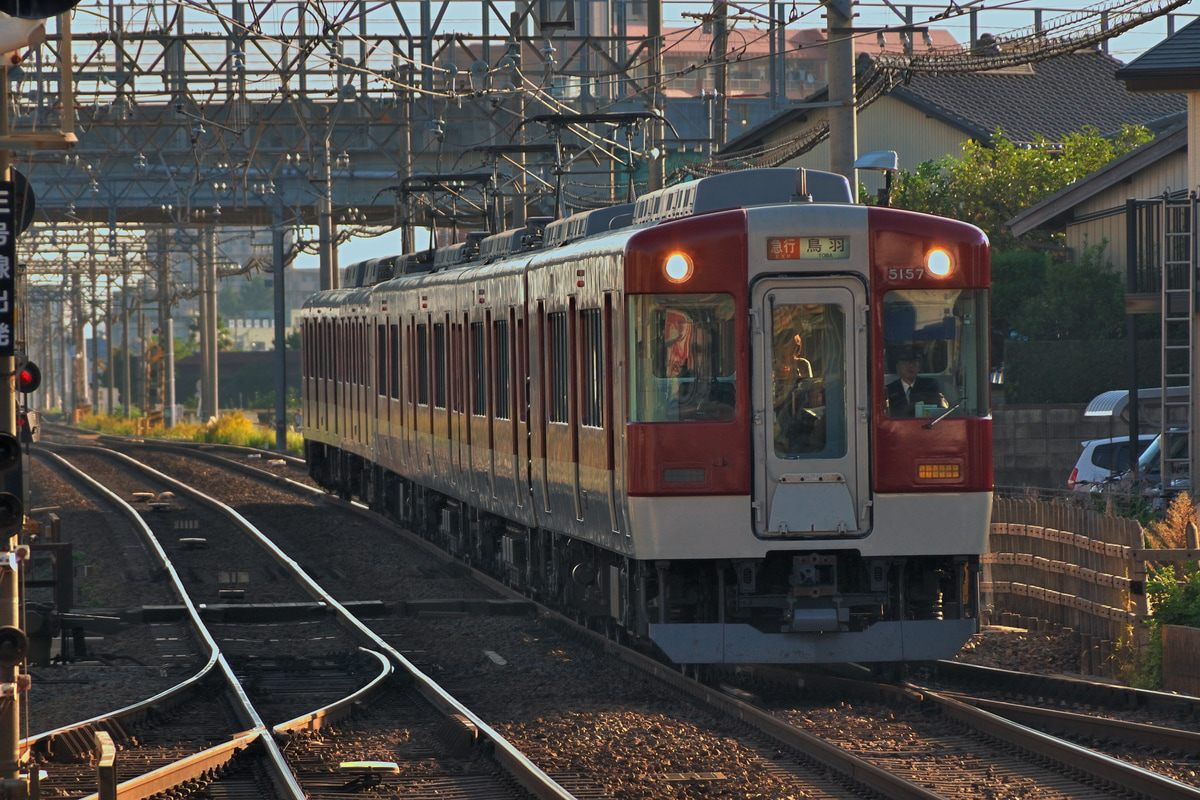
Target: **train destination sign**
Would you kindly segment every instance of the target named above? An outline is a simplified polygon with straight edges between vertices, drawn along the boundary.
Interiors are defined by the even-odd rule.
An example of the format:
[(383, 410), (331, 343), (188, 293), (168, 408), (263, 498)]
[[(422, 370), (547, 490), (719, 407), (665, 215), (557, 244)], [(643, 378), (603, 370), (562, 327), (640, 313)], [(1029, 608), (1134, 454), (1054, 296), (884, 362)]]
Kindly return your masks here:
[(767, 237), (767, 260), (808, 260), (849, 259), (849, 241), (848, 237), (810, 236), (806, 237)]

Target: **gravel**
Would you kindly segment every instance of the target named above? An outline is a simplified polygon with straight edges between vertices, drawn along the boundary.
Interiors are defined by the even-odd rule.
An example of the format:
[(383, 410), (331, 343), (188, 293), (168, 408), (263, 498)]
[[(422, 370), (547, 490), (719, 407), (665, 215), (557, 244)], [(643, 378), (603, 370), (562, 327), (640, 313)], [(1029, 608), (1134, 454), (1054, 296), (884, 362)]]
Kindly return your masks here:
[(981, 632), (972, 637), (957, 655), (955, 660), (971, 664), (1042, 674), (1079, 674), (1080, 646), (1075, 635), (1071, 633), (1032, 631), (1016, 628), (996, 626), (987, 626)]

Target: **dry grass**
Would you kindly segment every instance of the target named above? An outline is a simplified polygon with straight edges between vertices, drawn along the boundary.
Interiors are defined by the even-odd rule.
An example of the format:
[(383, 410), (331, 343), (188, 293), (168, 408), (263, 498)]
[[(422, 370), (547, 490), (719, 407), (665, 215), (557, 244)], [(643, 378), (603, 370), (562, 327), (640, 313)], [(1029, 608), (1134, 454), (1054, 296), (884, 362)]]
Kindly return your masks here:
[(1158, 549), (1188, 549), (1188, 534), (1187, 530), (1189, 523), (1199, 524), (1196, 506), (1188, 493), (1183, 492), (1176, 497), (1167, 508), (1162, 520), (1150, 523), (1144, 528), (1147, 547)]

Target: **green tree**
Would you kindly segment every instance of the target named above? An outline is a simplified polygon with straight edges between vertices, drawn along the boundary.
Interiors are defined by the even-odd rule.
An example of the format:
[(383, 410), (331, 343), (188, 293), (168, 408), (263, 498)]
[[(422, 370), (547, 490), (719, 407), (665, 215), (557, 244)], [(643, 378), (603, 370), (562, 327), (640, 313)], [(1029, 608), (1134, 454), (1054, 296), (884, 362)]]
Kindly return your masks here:
[[(991, 311), (993, 330), (1002, 338), (1008, 338), (1015, 333), (1014, 321), (1018, 318), (1025, 303), (1042, 291), (1050, 258), (1046, 252), (1023, 249), (992, 254), (992, 276)], [(993, 358), (998, 361), (1002, 360), (1002, 353), (993, 353)]]
[[(233, 340), (232, 333), (223, 314), (218, 314), (217, 321), (217, 349), (221, 352), (231, 351), (233, 347)], [(188, 327), (189, 334), (188, 343), (190, 347), (190, 354), (198, 351), (199, 347), (200, 325), (198, 318), (193, 318)], [(179, 356), (179, 349), (177, 345), (177, 359)]]
[(1041, 341), (1060, 340), (1084, 341), (1125, 338), (1124, 282), (1103, 257), (1107, 244), (1105, 240), (1097, 245), (1085, 247), (1076, 261), (1049, 262), (1039, 288), (1013, 311), (1012, 328), (1024, 338)]
[(176, 361), (183, 359), (198, 352), (199, 345), (197, 336), (191, 335), (187, 338), (181, 337), (174, 337), (174, 357)]
[[(973, 140), (964, 143), (961, 157), (950, 156), (920, 164), (914, 172), (902, 171), (897, 178), (891, 199), (894, 206), (952, 217), (975, 224), (987, 233), (995, 251), (1009, 250), (1021, 245), (1006, 228), (1007, 222), (1022, 211), (1153, 138), (1145, 127), (1126, 125), (1115, 137), (1103, 137), (1094, 126), (1065, 136), (1055, 143), (1040, 135), (1029, 145), (1014, 144), (998, 129), (989, 147)], [(1053, 237), (1046, 234), (1029, 234), (1024, 241), (1051, 241)]]

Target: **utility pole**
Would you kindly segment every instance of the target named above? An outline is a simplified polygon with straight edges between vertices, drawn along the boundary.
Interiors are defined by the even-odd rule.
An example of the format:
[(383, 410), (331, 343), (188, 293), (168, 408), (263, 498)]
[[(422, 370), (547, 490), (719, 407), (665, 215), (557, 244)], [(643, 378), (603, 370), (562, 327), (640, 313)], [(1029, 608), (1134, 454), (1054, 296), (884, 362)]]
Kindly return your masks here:
[[(71, 313), (74, 354), (71, 367), (72, 401), (72, 409), (80, 409), (89, 405), (91, 400), (88, 390), (87, 371), (87, 357), (85, 333), (85, 323), (82, 282), (82, 275), (79, 269), (71, 269), (70, 274), (71, 289), (70, 298), (72, 309)], [(68, 261), (64, 255), (64, 262)], [(64, 269), (68, 268), (65, 262)]]
[(852, 191), (856, 191), (857, 183), (853, 165), (857, 157), (857, 140), (855, 98), (855, 53), (852, 24), (851, 0), (825, 0), (828, 39), (827, 60), (829, 101), (831, 105), (829, 113), (830, 171), (845, 176), (850, 182)]
[(729, 85), (728, 60), (728, 8), (724, 0), (716, 0), (714, 6), (713, 23), (714, 91), (714, 114), (713, 118), (714, 150), (719, 153), (728, 139), (728, 107)]
[(217, 300), (217, 251), (214, 225), (204, 225), (202, 229), (201, 292), (200, 339), (202, 355), (203, 373), (201, 402), (203, 415), (200, 421), (202, 425), (206, 417), (218, 418), (219, 414), (218, 359), (218, 340), (219, 334)]
[(113, 415), (115, 397), (114, 392), (115, 388), (114, 379), (115, 375), (114, 348), (114, 329), (115, 316), (113, 306), (113, 287), (110, 273), (107, 273), (105, 281), (105, 303), (104, 316), (106, 356), (105, 360), (106, 396), (106, 415)]
[(332, 173), (330, 136), (332, 132), (332, 120), (324, 136), (323, 148), (321, 190), (318, 200), (318, 237), (320, 272), (320, 290), (335, 289), (339, 287), (333, 240), (332, 205)]
[[(650, 111), (662, 113), (661, 100), (663, 95), (662, 74), (662, 0), (651, 0), (648, 7), (648, 36), (651, 53), (651, 65), (648, 80), (651, 85), (651, 90), (649, 95)], [(647, 163), (648, 173), (648, 190), (652, 191), (663, 188), (665, 155), (662, 145), (665, 132), (661, 119), (654, 119), (647, 126), (648, 138), (653, 142)], [(630, 172), (629, 179), (633, 188), (634, 175)], [(657, 155), (653, 154), (655, 149), (659, 151)]]
[[(516, 155), (517, 170), (512, 184), (514, 197), (511, 223), (514, 228), (524, 227), (527, 221), (528, 185), (525, 179), (526, 167), (526, 155), (519, 151)], [(508, 55), (512, 62), (512, 75), (521, 76), (522, 59), (520, 29), (520, 14), (515, 11), (510, 13), (510, 29), (511, 33), (508, 43), (509, 50)], [(527, 134), (521, 121), (525, 119), (526, 111), (526, 99), (524, 91), (516, 91), (515, 96), (515, 112), (513, 120), (517, 135), (515, 144), (522, 145), (527, 141)], [(651, 0), (652, 7), (662, 0)]]
[[(123, 417), (128, 420), (131, 416), (132, 386), (132, 365), (130, 335), (129, 278), (129, 271), (127, 262), (123, 259), (122, 274), (121, 303), (122, 331), (122, 344), (124, 371), (122, 390)], [(126, 259), (129, 254), (125, 250), (123, 254)]]
[(163, 362), (163, 374), (165, 382), (162, 399), (164, 410), (164, 427), (173, 428), (178, 422), (175, 413), (176, 388), (175, 380), (173, 300), (171, 294), (171, 258), (169, 248), (169, 237), (165, 230), (158, 230), (155, 250), (158, 260), (157, 265), (156, 281), (158, 316), (158, 332)]
[(275, 380), (276, 450), (280, 453), (286, 452), (287, 448), (286, 318), (285, 293), (284, 234), (282, 212), (278, 205), (272, 208), (272, 244), (275, 364)]

